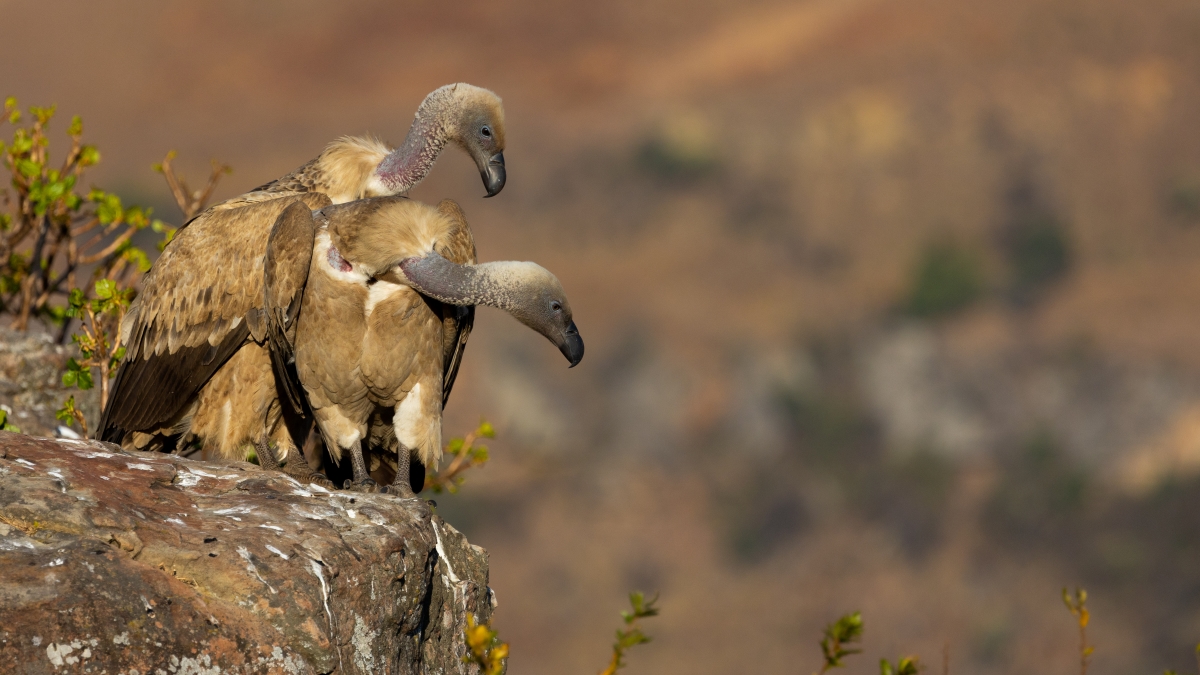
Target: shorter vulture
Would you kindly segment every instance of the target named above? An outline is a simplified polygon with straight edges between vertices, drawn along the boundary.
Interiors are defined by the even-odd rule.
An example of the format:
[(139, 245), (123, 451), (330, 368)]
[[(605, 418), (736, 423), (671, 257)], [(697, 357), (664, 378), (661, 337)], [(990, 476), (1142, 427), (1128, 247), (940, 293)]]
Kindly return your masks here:
[(409, 464), (413, 455), (424, 466), (435, 466), (441, 455), (441, 413), (455, 379), (473, 321), (474, 305), (499, 307), (551, 340), (574, 366), (582, 359), (584, 348), (561, 285), (548, 270), (529, 262), (476, 263), (474, 240), (460, 207), (445, 199), (436, 209), (402, 197), (383, 197), (324, 207), (314, 212), (301, 200), (284, 209), (273, 227), (267, 248), (263, 286), (270, 359), (260, 350), (242, 350), (214, 375), (178, 431), (198, 438), (213, 455), (242, 460), (245, 445), (254, 444), (263, 466), (276, 469), (286, 456), (286, 472), (302, 480), (329, 485), (329, 481), (310, 468), (280, 420), (280, 396), (298, 398), (296, 375), (334, 461), (349, 451), (356, 489), (375, 489), (361, 451), (364, 441), (396, 449), (396, 478), (389, 490), (409, 497), (420, 485), (409, 485)]
[[(393, 150), (372, 139), (343, 138), (330, 144), (318, 157), (280, 179), (206, 209), (183, 226), (143, 280), (141, 290), (122, 323), (121, 334), (128, 351), (117, 373), (96, 436), (140, 448), (156, 448), (175, 431), (189, 424), (187, 418), (214, 374), (231, 358), (262, 365), (268, 359), (261, 331), (263, 261), (270, 229), (283, 209), (301, 198), (313, 209), (366, 197), (401, 194), (425, 178), (444, 147), (457, 144), (473, 158), (490, 197), (504, 188), (504, 114), (500, 99), (491, 91), (460, 82), (431, 91), (420, 106), (403, 143)], [(259, 350), (261, 354), (241, 355), (241, 350)], [(227, 424), (217, 417), (212, 424)]]
[(270, 345), (278, 365), (292, 360), (328, 450), (335, 462), (349, 451), (355, 488), (373, 489), (361, 449), (373, 419), (390, 422), (398, 445), (397, 472), (391, 490), (410, 497), (409, 466), (413, 454), (424, 466), (436, 466), (442, 452), (441, 419), (443, 406), (459, 365), (470, 325), (459, 308), (485, 305), (502, 309), (553, 342), (574, 367), (585, 351), (561, 284), (553, 274), (534, 263), (506, 261), (476, 264), (473, 237), (460, 207), (446, 199), (436, 209), (405, 198), (383, 197), (326, 207), (314, 213), (303, 203), (292, 204), (278, 217), (267, 251), (265, 298)]

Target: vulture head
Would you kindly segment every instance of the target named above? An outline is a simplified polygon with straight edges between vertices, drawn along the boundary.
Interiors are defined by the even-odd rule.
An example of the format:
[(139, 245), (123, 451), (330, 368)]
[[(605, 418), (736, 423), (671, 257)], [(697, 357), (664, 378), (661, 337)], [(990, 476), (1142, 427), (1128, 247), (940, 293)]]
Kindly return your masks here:
[(561, 284), (553, 274), (541, 266), (531, 262), (492, 263), (501, 266), (504, 272), (498, 275), (504, 282), (497, 290), (499, 295), (508, 295), (504, 302), (508, 311), (522, 323), (546, 337), (557, 346), (573, 367), (582, 360), (584, 352), (584, 344), (573, 319), (572, 312)]
[(505, 145), (504, 113), (501, 100), (496, 94), (486, 89), (463, 83), (453, 85), (452, 95), (456, 103), (452, 119), (447, 120), (447, 130), (451, 141), (461, 146), (474, 160), (484, 183), (488, 197), (498, 194), (505, 185), (506, 176), (503, 152)]
[(509, 261), (483, 263), (476, 265), (458, 265), (447, 260), (435, 251), (422, 256), (403, 259), (398, 265), (409, 285), (424, 294), (444, 302), (457, 305), (487, 305), (505, 310), (522, 323), (541, 334), (555, 344), (574, 368), (584, 356), (584, 344), (575, 323), (565, 292), (557, 278), (546, 269), (534, 263)]
[(426, 177), (443, 148), (450, 143), (460, 146), (472, 157), (480, 173), (489, 197), (497, 194), (504, 188), (506, 176), (503, 152), (505, 145), (504, 113), (501, 99), (492, 91), (464, 83), (443, 86), (428, 94), (419, 107), (404, 142), (383, 158), (372, 173), (382, 186), (373, 193), (380, 195), (394, 195), (407, 192)]

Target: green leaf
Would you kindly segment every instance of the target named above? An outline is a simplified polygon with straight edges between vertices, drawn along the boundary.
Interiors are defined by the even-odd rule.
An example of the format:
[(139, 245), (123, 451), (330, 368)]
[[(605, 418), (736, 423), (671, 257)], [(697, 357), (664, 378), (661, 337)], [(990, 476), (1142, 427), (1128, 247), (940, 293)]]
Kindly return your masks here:
[(79, 161), (80, 165), (86, 167), (97, 164), (100, 160), (100, 153), (96, 147), (89, 145), (85, 145), (81, 147)]
[(495, 431), (493, 426), (485, 420), (481, 420), (480, 424), (476, 432), (478, 436), (486, 438), (495, 438)]
[(73, 387), (76, 385), (78, 376), (78, 370), (69, 370), (62, 375), (62, 385), (65, 387)]
[(28, 178), (32, 178), (40, 174), (42, 166), (33, 160), (22, 158), (17, 160), (15, 167), (18, 173)]
[(55, 414), (56, 418), (69, 426), (73, 426), (76, 421), (74, 413), (76, 409), (74, 397), (72, 395), (65, 401), (63, 405)]
[(53, 117), (56, 109), (56, 105), (52, 105), (48, 107), (43, 107), (31, 106), (29, 110), (32, 115), (36, 118), (38, 124), (43, 125), (47, 124)]
[(75, 137), (80, 136), (83, 131), (83, 124), (80, 116), (76, 115), (72, 117), (72, 119), (67, 131), (68, 135)]
[(103, 299), (108, 299), (113, 297), (117, 290), (117, 285), (115, 281), (108, 279), (102, 279), (95, 282), (95, 292), (97, 297)]
[(78, 380), (77, 385), (80, 390), (91, 390), (94, 386), (93, 378), (90, 369), (83, 369), (78, 371)]

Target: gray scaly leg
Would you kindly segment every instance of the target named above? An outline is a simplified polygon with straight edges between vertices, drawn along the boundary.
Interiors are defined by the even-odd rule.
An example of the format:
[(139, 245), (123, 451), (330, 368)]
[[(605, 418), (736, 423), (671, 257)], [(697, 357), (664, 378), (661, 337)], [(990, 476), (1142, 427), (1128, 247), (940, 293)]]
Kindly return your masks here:
[(415, 498), (416, 495), (410, 481), (411, 471), (411, 451), (402, 443), (398, 443), (396, 474), (392, 484), (383, 488), (383, 492), (394, 494), (402, 498)]
[(342, 488), (362, 492), (376, 492), (379, 488), (378, 484), (369, 476), (362, 453), (362, 443), (360, 439), (347, 449), (350, 454), (353, 473), (353, 480), (347, 479)]

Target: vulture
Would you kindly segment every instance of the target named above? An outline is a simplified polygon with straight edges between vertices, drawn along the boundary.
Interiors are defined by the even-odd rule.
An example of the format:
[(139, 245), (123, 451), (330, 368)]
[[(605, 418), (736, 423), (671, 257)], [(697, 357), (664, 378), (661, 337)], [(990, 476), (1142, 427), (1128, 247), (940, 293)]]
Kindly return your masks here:
[[(447, 143), (459, 145), (475, 160), (489, 197), (504, 187), (504, 115), (500, 99), (491, 91), (460, 82), (437, 89), (425, 97), (403, 142), (393, 150), (376, 140), (348, 137), (333, 142), (316, 158), (286, 176), (211, 207), (184, 224), (144, 278), (140, 294), (132, 304), (119, 330), (127, 353), (118, 370), (97, 431), (97, 438), (143, 449), (160, 449), (183, 429), (208, 430), (210, 437), (236, 435), (239, 421), (233, 418), (261, 412), (257, 405), (235, 410), (227, 393), (240, 391), (270, 360), (263, 290), (264, 258), (272, 226), (284, 209), (298, 200), (311, 209), (368, 197), (403, 194), (424, 178)], [(272, 429), (272, 438), (283, 439), (276, 391), (264, 389), (258, 399), (276, 402), (266, 407), (262, 424)], [(227, 362), (238, 366), (213, 379)]]
[(267, 332), (276, 364), (292, 361), (330, 456), (336, 461), (349, 452), (353, 474), (352, 486), (362, 490), (375, 490), (362, 454), (363, 440), (379, 434), (371, 429), (372, 423), (391, 424), (398, 452), (396, 478), (386, 490), (412, 497), (408, 467), (413, 456), (426, 466), (435, 466), (442, 453), (441, 422), (442, 408), (454, 380), (470, 329), (460, 308), (482, 305), (501, 308), (554, 343), (573, 367), (583, 358), (584, 347), (561, 284), (554, 275), (535, 263), (506, 261), (476, 264), (473, 237), (460, 207), (448, 199), (435, 208), (401, 197), (381, 197), (328, 206), (314, 212), (298, 201), (283, 211), (274, 225), (267, 251), (265, 294)]

